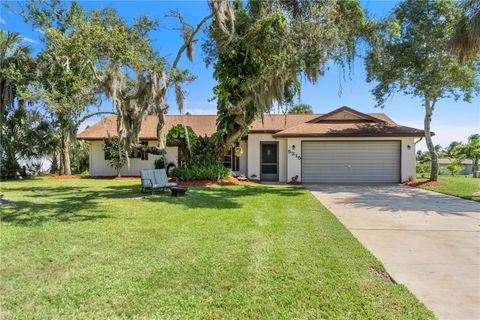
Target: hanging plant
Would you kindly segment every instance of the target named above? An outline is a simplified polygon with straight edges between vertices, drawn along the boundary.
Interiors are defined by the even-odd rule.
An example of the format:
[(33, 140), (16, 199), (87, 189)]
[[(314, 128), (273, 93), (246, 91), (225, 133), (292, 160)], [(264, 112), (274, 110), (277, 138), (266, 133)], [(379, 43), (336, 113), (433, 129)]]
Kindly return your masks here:
[(243, 153), (243, 149), (241, 147), (237, 146), (235, 149), (235, 156), (237, 157), (241, 157), (241, 156)]

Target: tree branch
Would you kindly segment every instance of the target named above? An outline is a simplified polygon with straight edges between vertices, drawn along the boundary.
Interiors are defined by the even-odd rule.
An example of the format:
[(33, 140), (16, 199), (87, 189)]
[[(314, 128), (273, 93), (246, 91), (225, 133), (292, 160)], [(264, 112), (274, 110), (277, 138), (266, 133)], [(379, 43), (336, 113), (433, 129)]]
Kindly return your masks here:
[(95, 78), (97, 79), (97, 81), (101, 82), (103, 81), (98, 75), (96, 71), (96, 68), (94, 64), (90, 59), (88, 62), (89, 65), (90, 63), (91, 68)]
[[(201, 28), (209, 19), (213, 17), (213, 13), (212, 13), (202, 19), (197, 25), (195, 29), (192, 32), (189, 38), (185, 42), (182, 46), (177, 53), (176, 57), (172, 65), (172, 70), (176, 68), (183, 52), (187, 49), (188, 45), (193, 42), (194, 38)], [(181, 19), (178, 20), (182, 21)]]
[(114, 112), (104, 111), (100, 111), (102, 112), (95, 112), (87, 115), (83, 117), (77, 121), (75, 123), (75, 128), (79, 126), (81, 123), (90, 118), (94, 116), (105, 114), (109, 114), (116, 115), (116, 113)]

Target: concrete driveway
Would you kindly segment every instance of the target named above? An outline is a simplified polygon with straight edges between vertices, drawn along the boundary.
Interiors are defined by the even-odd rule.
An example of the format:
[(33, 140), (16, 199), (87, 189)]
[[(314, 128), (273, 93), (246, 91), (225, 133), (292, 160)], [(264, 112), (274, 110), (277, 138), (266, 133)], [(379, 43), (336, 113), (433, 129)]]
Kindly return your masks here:
[(461, 199), (425, 190), (395, 185), (382, 186), (378, 185), (363, 186), (305, 185), (355, 236), (367, 248), (383, 263), (390, 274), (397, 282), (405, 285), (441, 319), (480, 319), (480, 203)]

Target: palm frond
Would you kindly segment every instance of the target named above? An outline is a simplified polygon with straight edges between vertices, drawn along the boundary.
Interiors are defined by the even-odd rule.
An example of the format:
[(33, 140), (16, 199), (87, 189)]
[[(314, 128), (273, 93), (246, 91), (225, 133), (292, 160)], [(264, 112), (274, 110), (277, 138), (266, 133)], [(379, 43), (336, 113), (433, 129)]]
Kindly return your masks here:
[(463, 15), (454, 31), (451, 41), (451, 50), (458, 58), (461, 63), (472, 59), (480, 52), (480, 2), (477, 0), (468, 0), (463, 3)]

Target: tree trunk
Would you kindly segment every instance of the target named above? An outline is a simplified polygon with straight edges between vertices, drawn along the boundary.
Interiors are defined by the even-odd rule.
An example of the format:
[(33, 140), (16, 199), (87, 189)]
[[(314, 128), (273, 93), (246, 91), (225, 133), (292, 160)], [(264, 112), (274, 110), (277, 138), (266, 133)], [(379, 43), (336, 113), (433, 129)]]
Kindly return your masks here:
[(432, 140), (430, 128), (433, 110), (433, 106), (431, 104), (430, 98), (426, 96), (425, 99), (425, 114), (424, 123), (425, 139), (429, 152), (431, 156), (431, 166), (430, 181), (437, 181), (438, 179), (439, 164), (438, 163), (438, 156), (436, 152), (435, 147)]
[(53, 152), (51, 156), (52, 158), (51, 166), (50, 171), (51, 174), (55, 174), (57, 173), (59, 168), (58, 167), (58, 163), (57, 152)]
[(69, 129), (63, 129), (61, 133), (61, 151), (62, 157), (61, 155), (62, 168), (61, 175), (71, 175), (71, 167), (69, 151), (70, 134), (68, 130)]
[(157, 146), (160, 150), (161, 149), (165, 148), (165, 144), (163, 140), (162, 134), (162, 130), (165, 124), (165, 112), (162, 108), (158, 114), (157, 117), (158, 117), (158, 121), (156, 130), (157, 140)]
[(62, 152), (60, 152), (59, 155), (59, 168), (58, 175), (62, 175), (63, 169), (63, 161)]
[(227, 136), (224, 140), (224, 144), (219, 148), (218, 158), (220, 162), (222, 162), (225, 155), (234, 143), (238, 142), (242, 136), (244, 130), (245, 129), (241, 128), (240, 129), (232, 134)]

